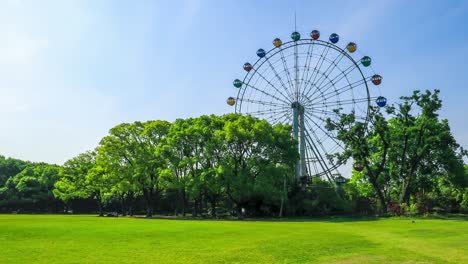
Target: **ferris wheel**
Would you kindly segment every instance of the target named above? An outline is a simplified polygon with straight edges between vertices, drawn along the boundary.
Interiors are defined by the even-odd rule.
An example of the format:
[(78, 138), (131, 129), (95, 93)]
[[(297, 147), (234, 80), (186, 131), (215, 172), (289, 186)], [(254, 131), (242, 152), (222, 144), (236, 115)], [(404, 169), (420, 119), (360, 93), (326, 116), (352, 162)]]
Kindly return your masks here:
[[(343, 144), (336, 139), (336, 133), (326, 130), (325, 125), (328, 118), (334, 120), (338, 119), (338, 113), (355, 113), (356, 122), (368, 122), (369, 106), (374, 103), (380, 107), (384, 107), (388, 100), (382, 96), (372, 97), (370, 93), (373, 87), (381, 84), (383, 78), (372, 71), (370, 56), (353, 56), (358, 48), (356, 43), (350, 42), (342, 49), (338, 44), (340, 35), (332, 33), (327, 41), (321, 40), (319, 30), (313, 30), (310, 34), (310, 38), (301, 38), (300, 32), (294, 32), (290, 35), (292, 40), (284, 43), (278, 37), (273, 40), (273, 48), (267, 51), (259, 48), (256, 53), (258, 59), (253, 63), (246, 62), (243, 66), (246, 73), (243, 79), (235, 79), (233, 84), (237, 90), (237, 97), (231, 97), (227, 98), (227, 104), (235, 107), (235, 113), (249, 114), (268, 121), (273, 124), (280, 123), (289, 124), (293, 127), (292, 136), (297, 140), (300, 159), (296, 162), (295, 175), (299, 179), (310, 176), (325, 177), (332, 181), (337, 175), (337, 169), (341, 164), (331, 155), (344, 150)], [(355, 164), (355, 170), (362, 169), (359, 164)]]

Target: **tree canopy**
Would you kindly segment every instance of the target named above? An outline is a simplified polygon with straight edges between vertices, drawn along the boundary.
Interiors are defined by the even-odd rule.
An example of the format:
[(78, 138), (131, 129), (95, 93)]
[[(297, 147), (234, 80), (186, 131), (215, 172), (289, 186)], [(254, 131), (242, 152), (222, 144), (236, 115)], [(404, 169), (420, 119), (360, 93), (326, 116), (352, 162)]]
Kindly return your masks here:
[(438, 116), (442, 105), (438, 90), (421, 92), (417, 91), (384, 108), (370, 107), (368, 122), (362, 122), (352, 113), (342, 113), (340, 109), (335, 109), (336, 119), (327, 119), (326, 129), (336, 132), (336, 139), (344, 144), (344, 151), (331, 155), (339, 162), (352, 161), (356, 168), (345, 184), (340, 186), (319, 178), (311, 179), (306, 186), (294, 177), (295, 164), (298, 157), (297, 143), (292, 136), (292, 128), (288, 125), (272, 124), (248, 115), (230, 114), (220, 116), (210, 115), (171, 121), (155, 120), (120, 124), (112, 128), (95, 149), (83, 153), (65, 162), (62, 166), (28, 162), (0, 156), (0, 212), (37, 211), (57, 212), (62, 211), (95, 212), (102, 216), (109, 211), (117, 211), (123, 215), (144, 214), (149, 217), (155, 213), (214, 218), (234, 215), (240, 218), (246, 216), (319, 215), (339, 213), (367, 214), (377, 212), (401, 213), (406, 212), (468, 212), (468, 166), (463, 164), (463, 157), (467, 154), (453, 138), (448, 121)]

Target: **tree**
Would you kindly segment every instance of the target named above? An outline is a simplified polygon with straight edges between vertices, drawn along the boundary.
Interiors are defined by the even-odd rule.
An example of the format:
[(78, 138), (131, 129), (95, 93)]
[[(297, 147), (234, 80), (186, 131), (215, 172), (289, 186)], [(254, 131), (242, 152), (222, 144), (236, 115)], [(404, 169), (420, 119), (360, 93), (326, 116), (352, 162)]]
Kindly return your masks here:
[[(216, 134), (220, 139), (225, 145), (220, 169), (223, 174), (223, 182), (225, 186), (227, 195), (236, 206), (238, 217), (242, 217), (242, 209), (255, 198), (261, 201), (267, 199), (275, 199), (280, 200), (283, 189), (283, 184), (284, 178), (292, 177), (294, 165), (298, 157), (297, 147), (294, 140), (291, 136), (291, 128), (280, 124), (273, 126), (264, 120), (260, 120), (248, 115), (244, 116), (233, 114), (223, 116), (225, 123), (223, 130)], [(289, 169), (284, 170), (285, 167)]]
[(388, 107), (388, 111), (392, 116), (389, 122), (389, 126), (391, 137), (390, 163), (389, 166), (391, 175), (399, 186), (399, 202), (409, 204), (411, 195), (418, 193), (423, 193), (429, 191), (437, 185), (437, 176), (448, 175), (458, 175), (463, 173), (463, 164), (461, 156), (458, 152), (459, 146), (451, 133), (449, 125), (447, 120), (439, 120), (437, 112), (442, 108), (442, 102), (439, 97), (440, 90), (435, 90), (434, 92), (428, 91), (422, 93), (419, 91), (414, 91), (412, 95), (407, 97), (401, 97), (402, 102), (394, 106)]
[(104, 216), (104, 204), (105, 202), (111, 194), (111, 181), (109, 177), (111, 174), (106, 173), (105, 169), (99, 164), (95, 161), (94, 165), (87, 173), (85, 177), (85, 185), (92, 198), (95, 199), (98, 205), (99, 216)]
[(440, 91), (436, 90), (433, 92), (427, 91), (423, 93), (416, 91), (409, 97), (400, 97), (401, 102), (385, 107), (388, 119), (376, 108), (371, 106), (368, 126), (361, 122), (357, 122), (354, 113), (342, 114), (336, 110), (339, 117), (337, 121), (327, 119), (327, 129), (337, 131), (337, 138), (343, 142), (346, 147), (345, 151), (334, 156), (343, 161), (353, 157), (355, 162), (364, 165), (362, 173), (372, 186), (380, 202), (381, 208), (385, 212), (387, 202), (391, 199), (397, 200), (401, 203), (410, 204), (410, 197), (430, 191), (437, 187), (438, 179), (447, 175), (452, 178), (463, 170), (462, 156), (463, 152), (452, 135), (447, 120), (439, 120), (437, 112), (441, 109), (442, 103), (438, 96)]
[(60, 166), (43, 163), (29, 163), (22, 171), (11, 177), (7, 180), (3, 189), (3, 196), (5, 196), (5, 202), (18, 209), (28, 209), (33, 211), (42, 210), (50, 212), (54, 209), (55, 201), (52, 192), (54, 182), (57, 180)]
[(162, 190), (160, 176), (166, 170), (164, 158), (157, 153), (158, 146), (165, 141), (171, 124), (166, 121), (148, 121), (146, 122), (136, 122), (132, 124), (125, 123), (117, 126), (111, 129), (108, 136), (104, 137), (101, 141), (98, 149), (99, 155), (106, 155), (106, 160), (110, 162), (109, 166), (104, 167), (107, 173), (115, 175), (124, 172), (124, 175), (129, 177), (128, 182), (135, 188), (128, 188), (141, 191), (144, 197), (146, 205), (146, 213), (147, 217), (151, 217), (154, 212), (154, 206), (155, 200)]
[(217, 206), (219, 202), (226, 190), (223, 181), (223, 173), (222, 165), (223, 153), (225, 153), (225, 148), (226, 144), (223, 144), (223, 138), (217, 135), (223, 130), (225, 123), (225, 118), (212, 115), (210, 116), (202, 116), (195, 120), (195, 133), (197, 134), (200, 143), (203, 147), (201, 151), (201, 157), (200, 161), (202, 169), (199, 178), (199, 184), (195, 184), (196, 187), (200, 187), (203, 193), (205, 194), (211, 205), (211, 216), (213, 219), (217, 217)]
[[(216, 218), (216, 210), (217, 204), (222, 195), (224, 190), (221, 179), (220, 163), (223, 151), (223, 142), (216, 134), (223, 129), (224, 123), (222, 118), (213, 115), (211, 116), (204, 116), (182, 120), (178, 119), (171, 128), (168, 137), (167, 143), (164, 147), (163, 153), (167, 159), (170, 173), (168, 175), (167, 180), (170, 188), (176, 191), (177, 195), (176, 204), (182, 204), (182, 212), (185, 216), (185, 208), (187, 196), (191, 197), (194, 201), (194, 206), (193, 215), (197, 215), (201, 210), (201, 205), (202, 197), (207, 198), (211, 205), (211, 212), (212, 218)], [(182, 203), (178, 203), (179, 199)]]
[(365, 123), (357, 121), (356, 117), (354, 112), (345, 114), (341, 113), (337, 109), (338, 120), (327, 119), (326, 129), (337, 132), (337, 139), (343, 142), (345, 147), (344, 151), (334, 155), (338, 160), (338, 162), (343, 162), (351, 158), (358, 164), (364, 168), (362, 173), (372, 186), (379, 201), (381, 210), (386, 213), (388, 196), (387, 190), (390, 182), (387, 168), (388, 154), (390, 146), (390, 136), (388, 132), (388, 123), (378, 108), (371, 107), (369, 113), (369, 126)]
[(198, 142), (195, 134), (192, 130), (194, 119), (190, 118), (188, 119), (177, 119), (171, 127), (168, 134), (167, 139), (160, 147), (158, 150), (160, 155), (164, 157), (167, 162), (168, 168), (165, 175), (165, 180), (168, 185), (168, 189), (175, 192), (174, 206), (175, 212), (177, 216), (179, 207), (181, 207), (181, 212), (184, 217), (186, 213), (187, 197), (187, 189), (190, 181), (196, 182), (199, 173), (196, 169), (198, 168), (200, 156), (199, 155), (199, 151)]
[(19, 173), (24, 169), (31, 163), (29, 162), (11, 158), (7, 158), (1, 155), (0, 156), (0, 188), (3, 187), (8, 179), (9, 178)]
[[(94, 196), (93, 188), (87, 180), (88, 173), (93, 169), (96, 163), (96, 153), (92, 151), (87, 151), (65, 162), (59, 174), (59, 179), (54, 183), (55, 188), (53, 191), (54, 195), (62, 200), (68, 205), (71, 199), (80, 198), (86, 198)], [(100, 197), (93, 197), (98, 198), (97, 201), (100, 213), (102, 216), (102, 206)]]
[(96, 162), (102, 173), (94, 175), (96, 176), (101, 175), (101, 177), (106, 177), (106, 182), (109, 187), (107, 190), (108, 191), (108, 195), (116, 197), (120, 206), (121, 214), (124, 216), (128, 214), (133, 216), (133, 211), (135, 206), (134, 203), (137, 196), (141, 193), (133, 182), (133, 177), (132, 179), (133, 172), (132, 167), (127, 163), (117, 159), (113, 156), (115, 149), (112, 149), (120, 144), (114, 144), (109, 142), (97, 148), (98, 152)]

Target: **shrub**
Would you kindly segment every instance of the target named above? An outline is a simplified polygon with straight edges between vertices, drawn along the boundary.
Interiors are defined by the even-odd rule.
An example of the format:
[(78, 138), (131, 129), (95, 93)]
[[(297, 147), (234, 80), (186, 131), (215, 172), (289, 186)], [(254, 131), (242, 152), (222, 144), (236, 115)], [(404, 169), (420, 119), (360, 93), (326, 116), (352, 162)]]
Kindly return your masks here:
[(402, 215), (403, 211), (401, 206), (398, 202), (392, 201), (388, 203), (387, 208), (388, 213), (395, 216), (398, 216)]

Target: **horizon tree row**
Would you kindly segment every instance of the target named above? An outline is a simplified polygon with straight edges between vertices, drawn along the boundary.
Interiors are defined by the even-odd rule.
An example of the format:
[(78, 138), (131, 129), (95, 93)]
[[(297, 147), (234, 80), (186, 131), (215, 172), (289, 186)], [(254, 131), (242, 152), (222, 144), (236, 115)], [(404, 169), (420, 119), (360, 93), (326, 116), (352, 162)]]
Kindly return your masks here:
[(291, 182), (293, 175), (293, 168), (298, 155), (289, 126), (278, 124), (273, 126), (266, 121), (236, 114), (230, 114), (219, 117), (212, 115), (195, 118), (179, 119), (172, 124), (166, 121), (154, 121), (127, 123), (121, 124), (111, 129), (108, 136), (104, 137), (96, 149), (82, 154), (66, 162), (59, 179), (55, 185), (54, 194), (66, 202), (70, 199), (78, 197), (84, 198), (93, 197), (98, 203), (100, 215), (103, 215), (103, 205), (111, 199), (117, 198), (121, 204), (121, 213), (133, 214), (134, 203), (139, 197), (144, 199), (146, 216), (151, 217), (154, 213), (154, 208), (166, 197), (171, 197), (175, 214), (186, 214), (188, 201), (192, 204), (191, 214), (196, 216), (203, 212), (204, 204), (209, 203), (211, 216), (215, 218), (220, 200), (227, 200), (240, 216), (242, 211), (253, 198), (259, 202), (280, 200), (286, 196), (285, 182)]
[(355, 122), (354, 113), (343, 113), (336, 108), (336, 120), (327, 120), (326, 129), (337, 132), (337, 140), (344, 142), (345, 150), (333, 156), (340, 161), (353, 161), (356, 165), (351, 178), (341, 187), (315, 177), (305, 186), (294, 178), (294, 166), (299, 154), (289, 125), (275, 125), (253, 117), (236, 114), (201, 116), (196, 118), (178, 119), (172, 123), (161, 120), (120, 124), (110, 130), (95, 149), (81, 154), (69, 160), (62, 166), (0, 158), (0, 213), (15, 210), (53, 212), (80, 208), (82, 212), (98, 211), (101, 216), (106, 211), (118, 211), (122, 214), (167, 214), (217, 217), (231, 215), (241, 217), (245, 214), (253, 216), (295, 216), (310, 215), (391, 213), (468, 212), (468, 168), (462, 161), (467, 154), (454, 139), (447, 120), (438, 118), (442, 105), (438, 90), (421, 92), (416, 90), (411, 96), (401, 97), (397, 103), (381, 108), (370, 108), (369, 124)]

